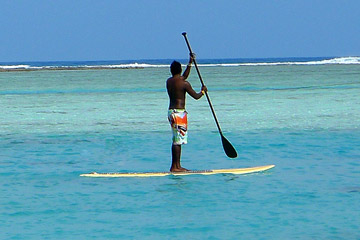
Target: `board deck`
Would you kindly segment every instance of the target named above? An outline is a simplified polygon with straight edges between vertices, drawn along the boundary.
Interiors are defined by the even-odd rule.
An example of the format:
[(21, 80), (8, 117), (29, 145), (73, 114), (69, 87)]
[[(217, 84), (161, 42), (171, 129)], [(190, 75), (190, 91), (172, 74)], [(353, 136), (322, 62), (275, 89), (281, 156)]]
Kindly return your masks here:
[(80, 176), (85, 177), (104, 177), (108, 178), (115, 177), (158, 177), (171, 175), (175, 176), (194, 175), (202, 175), (225, 174), (244, 174), (260, 172), (265, 171), (274, 167), (276, 166), (274, 165), (269, 165), (265, 166), (262, 166), (246, 168), (221, 169), (211, 170), (188, 171), (184, 172), (141, 172), (135, 173), (137, 172), (129, 173), (98, 173), (94, 172), (85, 174), (81, 174)]

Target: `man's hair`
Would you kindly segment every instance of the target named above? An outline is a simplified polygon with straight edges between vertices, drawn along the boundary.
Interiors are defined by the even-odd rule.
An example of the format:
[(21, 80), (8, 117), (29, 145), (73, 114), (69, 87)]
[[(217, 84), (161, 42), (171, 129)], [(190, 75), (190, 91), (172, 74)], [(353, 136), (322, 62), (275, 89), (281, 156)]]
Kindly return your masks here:
[(174, 61), (171, 63), (170, 70), (173, 76), (177, 74), (181, 74), (182, 68), (181, 69), (181, 64), (179, 62), (175, 61)]

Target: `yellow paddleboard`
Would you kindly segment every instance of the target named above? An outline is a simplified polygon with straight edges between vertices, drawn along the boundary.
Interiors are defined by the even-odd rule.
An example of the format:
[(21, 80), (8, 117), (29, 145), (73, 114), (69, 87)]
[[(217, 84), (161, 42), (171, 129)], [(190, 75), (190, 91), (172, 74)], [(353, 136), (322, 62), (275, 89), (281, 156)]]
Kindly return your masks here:
[(202, 175), (225, 174), (245, 174), (258, 172), (265, 171), (274, 167), (276, 166), (274, 165), (269, 165), (265, 166), (262, 166), (247, 168), (222, 169), (212, 170), (188, 171), (184, 172), (150, 172), (128, 173), (98, 173), (94, 172), (86, 174), (82, 174), (79, 176), (86, 177), (108, 177), (106, 178), (113, 177), (158, 177), (172, 175), (176, 176), (191, 175)]

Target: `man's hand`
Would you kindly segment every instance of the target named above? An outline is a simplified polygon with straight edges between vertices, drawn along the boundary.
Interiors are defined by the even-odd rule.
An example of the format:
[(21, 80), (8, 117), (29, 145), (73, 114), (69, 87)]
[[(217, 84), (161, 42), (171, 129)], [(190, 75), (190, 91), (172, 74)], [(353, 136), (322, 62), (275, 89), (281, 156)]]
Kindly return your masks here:
[(204, 96), (206, 91), (207, 93), (207, 87), (206, 86), (202, 86), (201, 91), (203, 94)]
[(190, 53), (189, 65), (190, 64), (194, 61), (194, 60), (196, 57), (195, 53)]

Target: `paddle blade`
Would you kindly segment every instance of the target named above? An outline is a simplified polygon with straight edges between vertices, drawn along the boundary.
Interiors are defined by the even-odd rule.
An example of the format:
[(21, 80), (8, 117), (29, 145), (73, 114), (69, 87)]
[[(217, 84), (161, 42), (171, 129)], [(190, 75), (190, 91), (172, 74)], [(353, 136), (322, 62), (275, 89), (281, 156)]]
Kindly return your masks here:
[(221, 138), (224, 150), (226, 154), (229, 158), (235, 158), (237, 157), (237, 153), (235, 149), (229, 141), (221, 134)]

